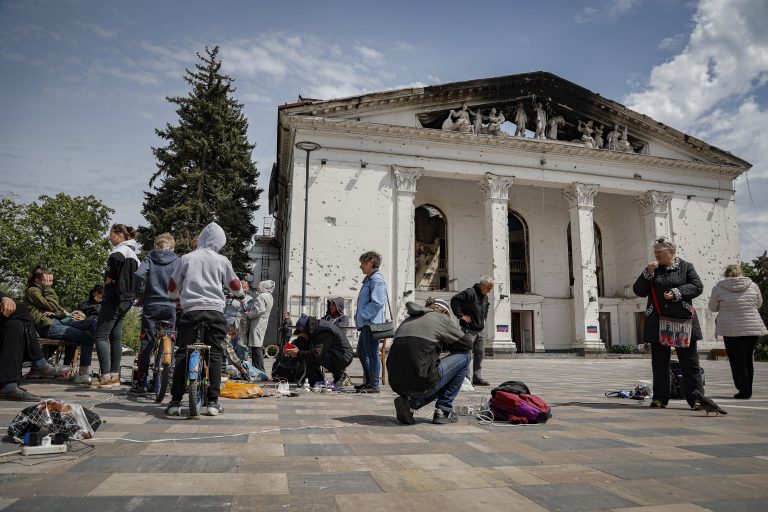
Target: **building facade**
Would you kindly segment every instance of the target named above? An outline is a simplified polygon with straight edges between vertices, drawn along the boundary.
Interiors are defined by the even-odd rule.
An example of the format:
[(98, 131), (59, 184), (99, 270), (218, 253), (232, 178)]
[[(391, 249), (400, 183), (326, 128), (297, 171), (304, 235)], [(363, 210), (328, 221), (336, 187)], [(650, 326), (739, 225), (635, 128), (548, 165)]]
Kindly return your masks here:
[[(277, 163), (273, 171), (270, 196), (283, 272), (280, 306), (295, 318), (301, 313), (302, 265), (306, 192), (307, 204), (307, 312), (322, 315), (326, 296), (345, 296), (352, 316), (362, 277), (357, 257), (370, 249), (383, 254), (382, 273), (389, 284), (391, 307), (398, 319), (405, 317), (405, 302), (433, 296), (448, 298), (489, 273), (495, 280), (486, 334), (492, 352), (599, 352), (612, 345), (636, 345), (641, 334), (646, 300), (632, 295), (631, 285), (652, 258), (652, 240), (668, 235), (679, 245), (678, 255), (694, 264), (705, 285), (705, 293), (694, 301), (705, 335), (702, 350), (714, 345), (714, 320), (705, 303), (726, 264), (739, 261), (733, 181), (751, 166), (745, 161), (549, 73), (541, 72), (387, 92), (329, 101), (306, 100), (279, 108)], [(309, 154), (309, 173), (305, 175), (307, 154), (294, 146), (304, 140), (322, 146)]]

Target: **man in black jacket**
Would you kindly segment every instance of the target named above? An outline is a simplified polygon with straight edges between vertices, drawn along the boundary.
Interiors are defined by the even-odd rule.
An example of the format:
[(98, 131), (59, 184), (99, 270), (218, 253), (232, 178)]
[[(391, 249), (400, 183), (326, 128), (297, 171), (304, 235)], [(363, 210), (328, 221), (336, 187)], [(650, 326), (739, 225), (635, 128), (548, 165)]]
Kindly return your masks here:
[(462, 330), (469, 335), (472, 341), (473, 371), (472, 383), (475, 385), (486, 386), (490, 384), (481, 377), (481, 368), (484, 355), (484, 330), (489, 308), (489, 301), (487, 296), (493, 287), (493, 277), (484, 275), (474, 286), (455, 295), (451, 300), (451, 308), (455, 316), (459, 319)]
[(341, 387), (346, 377), (345, 369), (350, 365), (353, 357), (353, 351), (345, 333), (338, 327), (330, 322), (302, 314), (296, 324), (295, 334), (309, 345), (306, 350), (301, 350), (298, 346), (283, 350), (286, 356), (297, 359), (306, 364), (306, 377), (312, 385), (322, 379), (321, 366), (333, 374), (335, 385)]
[(0, 291), (0, 400), (27, 401), (40, 401), (39, 397), (33, 395), (18, 385), (21, 378), (21, 371), (23, 360), (29, 360), (33, 362), (33, 368), (30, 372), (36, 371), (54, 377), (55, 373), (43, 356), (37, 338), (33, 323), (26, 305), (15, 301)]
[[(449, 306), (445, 300), (429, 298), (424, 307), (410, 301), (406, 305), (409, 317), (402, 322), (396, 332), (386, 363), (392, 389), (399, 395), (394, 402), (398, 421), (405, 424), (414, 424), (413, 411), (436, 400), (436, 407), (432, 422), (436, 424), (455, 423), (457, 418), (453, 410), (453, 401), (457, 395), (466, 376), (469, 364), (469, 351), (472, 346), (471, 336), (459, 329), (451, 319)], [(450, 354), (440, 359), (442, 349), (448, 350)]]

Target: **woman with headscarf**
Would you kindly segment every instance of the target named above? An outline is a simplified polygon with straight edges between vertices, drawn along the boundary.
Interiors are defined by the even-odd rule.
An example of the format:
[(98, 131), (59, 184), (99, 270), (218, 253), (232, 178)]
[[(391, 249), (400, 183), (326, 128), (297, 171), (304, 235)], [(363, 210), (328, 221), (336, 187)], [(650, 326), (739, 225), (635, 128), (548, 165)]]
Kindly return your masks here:
[(269, 319), (273, 304), (272, 292), (274, 291), (275, 283), (271, 280), (266, 280), (260, 282), (257, 288), (257, 294), (254, 298), (247, 313), (249, 320), (248, 346), (250, 346), (252, 362), (255, 367), (264, 372), (264, 353), (263, 346)]
[(733, 397), (737, 399), (747, 399), (751, 397), (754, 372), (753, 359), (758, 337), (768, 334), (765, 324), (760, 316), (759, 309), (762, 305), (762, 296), (759, 288), (750, 278), (744, 277), (740, 266), (733, 264), (726, 268), (723, 279), (713, 289), (708, 306), (713, 312), (717, 312), (715, 335), (723, 337), (734, 383), (738, 391)]
[(671, 347), (665, 345), (667, 341), (661, 339), (660, 332), (663, 317), (671, 319), (692, 320), (688, 347), (674, 346), (682, 370), (686, 400), (692, 409), (698, 410), (700, 405), (693, 396), (693, 392), (697, 390), (704, 394), (696, 342), (703, 338), (697, 315), (691, 301), (703, 293), (703, 285), (692, 264), (676, 256), (676, 246), (669, 238), (663, 237), (654, 241), (654, 250), (655, 260), (650, 262), (638, 278), (633, 287), (634, 293), (641, 297), (648, 297), (645, 315), (644, 334), (644, 341), (651, 344), (653, 381), (653, 397), (650, 408), (666, 408), (670, 397), (670, 363)]

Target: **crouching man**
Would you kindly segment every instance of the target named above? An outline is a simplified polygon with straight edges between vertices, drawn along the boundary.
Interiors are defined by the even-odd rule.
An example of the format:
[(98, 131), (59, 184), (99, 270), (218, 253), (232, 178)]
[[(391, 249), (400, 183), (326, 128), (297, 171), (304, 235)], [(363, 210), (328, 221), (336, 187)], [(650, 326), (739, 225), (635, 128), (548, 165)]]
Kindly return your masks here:
[[(394, 401), (398, 421), (405, 424), (415, 424), (413, 412), (436, 400), (436, 406), (432, 423), (436, 424), (455, 423), (458, 419), (453, 410), (453, 403), (467, 374), (472, 346), (471, 334), (465, 334), (451, 319), (450, 307), (445, 300), (431, 298), (422, 306), (410, 301), (406, 305), (409, 317), (403, 321), (397, 329), (386, 363), (392, 389), (399, 395)], [(440, 359), (440, 353), (444, 348), (450, 354)]]
[(313, 384), (323, 379), (321, 366), (332, 373), (335, 385), (341, 388), (346, 377), (345, 369), (351, 364), (353, 357), (353, 351), (345, 333), (331, 322), (302, 314), (296, 323), (295, 333), (304, 343), (296, 343), (302, 347), (309, 347), (305, 350), (300, 350), (298, 346), (284, 350), (286, 356), (296, 359), (306, 365), (306, 376), (310, 383)]

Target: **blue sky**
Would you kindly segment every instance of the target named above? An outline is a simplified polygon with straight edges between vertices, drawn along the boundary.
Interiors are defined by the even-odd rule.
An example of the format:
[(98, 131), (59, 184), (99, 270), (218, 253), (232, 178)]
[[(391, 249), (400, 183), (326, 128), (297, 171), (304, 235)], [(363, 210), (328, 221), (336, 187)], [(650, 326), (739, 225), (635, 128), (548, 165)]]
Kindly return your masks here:
[(181, 75), (205, 46), (220, 45), (225, 71), (236, 79), (237, 98), (244, 103), (264, 189), (275, 154), (276, 106), (302, 96), (328, 98), (406, 86), (442, 83), (545, 69), (730, 151), (756, 164), (748, 179), (739, 180), (737, 199), (743, 258), (750, 259), (768, 247), (768, 110), (768, 33), (761, 26), (768, 17), (768, 1), (599, 0), (536, 2), (487, 1), (383, 2), (153, 1), (1, 0), (0, 19), (0, 193), (12, 192), (27, 202), (44, 193), (94, 194), (116, 210), (114, 221), (141, 224), (141, 201), (155, 166), (150, 147), (161, 144), (153, 130), (176, 119), (164, 96), (187, 93)]

